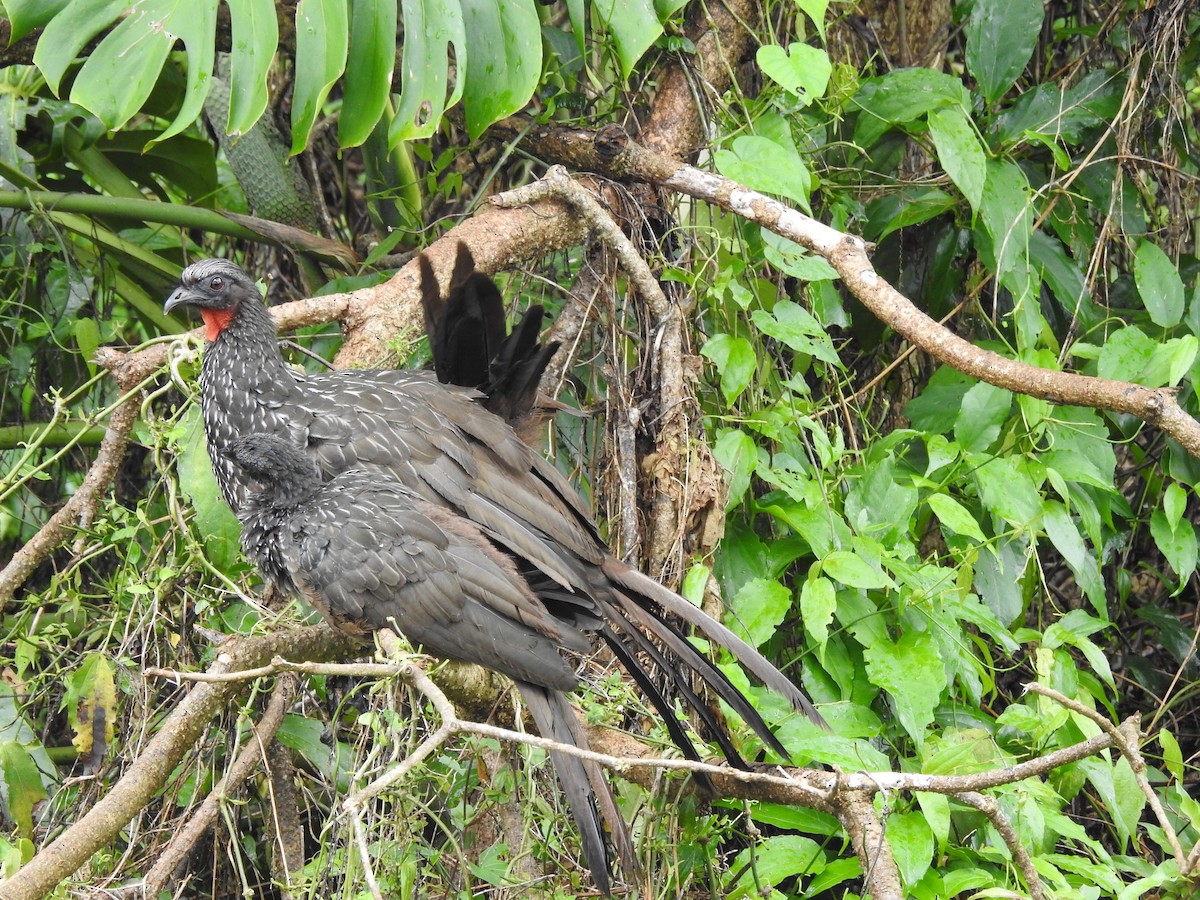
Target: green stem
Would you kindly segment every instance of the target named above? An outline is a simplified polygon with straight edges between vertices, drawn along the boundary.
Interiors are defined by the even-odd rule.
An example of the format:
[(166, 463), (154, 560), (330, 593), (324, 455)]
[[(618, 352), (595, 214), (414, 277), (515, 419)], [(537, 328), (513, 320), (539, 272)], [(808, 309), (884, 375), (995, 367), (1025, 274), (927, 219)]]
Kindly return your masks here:
[(88, 446), (100, 445), (105, 432), (105, 427), (90, 425), (86, 422), (77, 421), (53, 424), (42, 422), (19, 425), (0, 426), (0, 450), (11, 450), (35, 440), (40, 446), (59, 447), (70, 442)]

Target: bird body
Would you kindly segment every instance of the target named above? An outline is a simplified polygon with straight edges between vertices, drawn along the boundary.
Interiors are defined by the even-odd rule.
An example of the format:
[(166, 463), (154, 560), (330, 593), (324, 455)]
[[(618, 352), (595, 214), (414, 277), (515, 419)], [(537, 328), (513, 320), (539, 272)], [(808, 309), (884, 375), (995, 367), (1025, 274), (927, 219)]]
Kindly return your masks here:
[[(307, 375), (294, 372), (283, 361), (272, 322), (250, 277), (225, 260), (203, 260), (188, 267), (165, 307), (198, 306), (208, 333), (200, 380), (207, 445), (222, 493), (244, 523), (246, 550), (279, 587), (301, 594), (341, 628), (361, 633), (395, 622), (409, 639), (440, 655), (479, 663), (514, 678), (543, 736), (582, 746), (587, 742), (562, 693), (578, 683), (562, 652), (586, 653), (588, 632), (599, 636), (657, 709), (677, 746), (691, 759), (700, 757), (669, 693), (681, 698), (711, 731), (732, 764), (745, 766), (734, 744), (693, 685), (694, 677), (733, 708), (778, 755), (788, 754), (750, 702), (671, 620), (676, 617), (733, 653), (747, 671), (819, 724), (822, 719), (802, 692), (748, 643), (673, 592), (609, 554), (581, 497), (553, 465), (521, 440), (508, 421), (487, 408), (488, 396), (473, 388), (441, 383), (429, 372), (349, 371)], [(584, 851), (598, 886), (607, 891), (609, 882), (602, 835), (606, 824), (626, 870), (633, 868), (629, 838), (599, 767), (556, 753), (554, 762), (583, 835)], [(298, 474), (288, 475), (283, 465), (263, 463), (270, 478), (254, 478), (254, 449), (238, 451), (238, 438), (253, 435), (274, 436), (276, 450), (304, 464)], [(666, 692), (650, 674), (655, 671), (671, 686)], [(531, 397), (525, 375), (520, 391)]]

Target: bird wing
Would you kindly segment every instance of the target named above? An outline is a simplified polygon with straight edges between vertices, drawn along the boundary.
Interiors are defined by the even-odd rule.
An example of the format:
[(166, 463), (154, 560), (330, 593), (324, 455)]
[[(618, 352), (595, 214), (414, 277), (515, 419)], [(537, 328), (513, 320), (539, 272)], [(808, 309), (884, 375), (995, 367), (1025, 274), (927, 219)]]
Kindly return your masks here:
[(358, 467), (387, 472), (426, 499), (449, 507), (477, 524), (493, 540), (564, 586), (584, 584), (584, 566), (598, 564), (605, 556), (589, 512), (578, 494), (554, 467), (522, 441), (503, 420), (478, 407), (476, 391), (438, 383), (429, 372), (329, 372), (305, 379), (302, 397), (303, 418), (311, 417), (306, 443), (316, 453), (327, 475)]
[(280, 538), (285, 565), (306, 598), (339, 627), (360, 632), (392, 626), (435, 655), (480, 664), (520, 680), (558, 690), (572, 690), (579, 680), (558, 649), (586, 652), (592, 648), (585, 636), (552, 616), (533, 594), (514, 568), (471, 523), (459, 522), (398, 485), (364, 472), (349, 472), (333, 480), (291, 517)]

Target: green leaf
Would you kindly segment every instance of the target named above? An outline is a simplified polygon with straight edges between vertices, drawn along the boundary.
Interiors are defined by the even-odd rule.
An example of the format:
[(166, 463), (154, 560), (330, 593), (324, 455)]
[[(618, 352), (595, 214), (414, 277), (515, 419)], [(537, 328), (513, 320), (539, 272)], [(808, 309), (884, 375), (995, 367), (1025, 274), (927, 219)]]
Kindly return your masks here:
[(1157, 736), (1163, 755), (1163, 765), (1175, 780), (1182, 783), (1185, 776), (1181, 747), (1169, 730), (1163, 728), (1158, 732)]
[(986, 540), (985, 536), (977, 521), (966, 507), (948, 494), (931, 494), (927, 499), (927, 503), (936, 515), (943, 526), (955, 533), (971, 537), (982, 542)]
[(740, 852), (727, 870), (724, 896), (729, 900), (761, 896), (762, 888), (773, 886), (798, 875), (821, 872), (824, 868), (824, 853), (818, 843), (804, 836), (783, 834), (772, 836)]
[(216, 0), (148, 0), (140, 4), (103, 39), (84, 64), (72, 86), (71, 101), (94, 113), (110, 130), (118, 130), (142, 108), (154, 87), (169, 53), (178, 38), (184, 41), (188, 63), (187, 88), (178, 116), (159, 139), (168, 138), (194, 122), (201, 109), (209, 88), (215, 53)]
[(889, 577), (876, 569), (856, 554), (850, 551), (838, 550), (830, 553), (820, 560), (821, 569), (824, 574), (845, 585), (866, 590), (884, 588), (894, 585)]
[(907, 186), (897, 190), (892, 190), (867, 204), (868, 221), (863, 232), (877, 242), (897, 230), (928, 221), (957, 207), (959, 202), (949, 193), (936, 188)]
[(268, 77), (278, 44), (278, 28), (274, 3), (269, 0), (243, 0), (227, 4), (230, 16), (233, 51), (230, 55), (230, 104), (227, 129), (230, 135), (239, 136), (250, 130), (266, 109), (268, 98)]
[(1156, 343), (1135, 326), (1127, 326), (1110, 333), (1101, 350), (1097, 365), (1098, 375), (1103, 378), (1125, 381), (1137, 381), (1150, 362), (1157, 347)]
[(183, 418), (184, 436), (181, 442), (177, 466), (181, 490), (191, 499), (196, 527), (204, 542), (206, 555), (215, 568), (224, 572), (230, 572), (238, 556), (240, 525), (224, 501), (216, 482), (207, 452), (199, 407), (194, 405)]
[(919, 745), (923, 742), (925, 728), (933, 721), (933, 713), (946, 687), (945, 671), (934, 639), (927, 633), (909, 631), (894, 643), (886, 639), (874, 642), (862, 651), (871, 683), (887, 691), (900, 722), (913, 740)]
[(1181, 520), (1186, 509), (1187, 499), (1187, 492), (1177, 483), (1173, 482), (1168, 485), (1164, 494), (1162, 505), (1166, 521), (1170, 528), (1175, 529)]
[(1108, 618), (1107, 597), (1096, 554), (1089, 551), (1079, 530), (1059, 501), (1047, 500), (1043, 506), (1043, 523), (1048, 536), (1075, 576), (1079, 585), (1102, 618)]
[(755, 309), (750, 316), (754, 324), (766, 334), (782, 342), (796, 352), (808, 354), (840, 368), (841, 364), (828, 333), (808, 311), (792, 301), (780, 300), (770, 312)]
[(823, 655), (828, 638), (828, 626), (832, 623), (836, 604), (836, 594), (832, 581), (820, 575), (806, 579), (801, 589), (800, 608), (803, 624), (806, 631), (818, 645), (819, 654)]
[(1183, 589), (1197, 565), (1197, 535), (1195, 527), (1186, 518), (1178, 521), (1174, 527), (1170, 525), (1162, 508), (1155, 508), (1151, 514), (1150, 527), (1151, 534), (1158, 548), (1164, 555), (1179, 579), (1179, 586), (1177, 592)]
[(708, 340), (701, 349), (701, 355), (714, 362), (721, 377), (721, 388), (726, 404), (732, 405), (736, 399), (749, 384), (757, 368), (757, 361), (752, 344), (746, 338), (727, 334), (717, 334)]
[(931, 137), (939, 159), (947, 174), (967, 199), (973, 211), (978, 212), (982, 201), (983, 190), (986, 179), (986, 154), (965, 111), (961, 107), (949, 106), (931, 111), (928, 116)]
[(339, 122), (339, 144), (341, 148), (361, 145), (379, 123), (390, 96), (396, 49), (397, 0), (351, 0), (349, 50), (344, 86), (344, 96)]
[(728, 429), (720, 433), (713, 447), (713, 455), (729, 474), (729, 482), (726, 509), (740, 503), (748, 487), (758, 461), (756, 445), (750, 435), (738, 429)]
[(1042, 0), (975, 0), (966, 27), (966, 59), (968, 68), (977, 80), (985, 97), (990, 103), (1006, 93), (1025, 69), (1033, 53), (1040, 32), (1044, 14)]
[(830, 0), (796, 0), (796, 6), (806, 14), (815, 26), (823, 41), (826, 35), (825, 18)]
[[(542, 67), (542, 46), (540, 26), (534, 0), (462, 0), (467, 49), (464, 101), (469, 136), (474, 140), (492, 123), (524, 107), (536, 88)], [(462, 63), (459, 59), (459, 73), (461, 78)]]
[[(982, 462), (973, 472), (983, 505), (986, 510), (1019, 527), (1027, 526), (1036, 522), (1041, 515), (1042, 499), (1037, 487), (1027, 473), (1010, 457), (995, 457)], [(980, 460), (979, 455), (971, 454), (970, 459)]]
[(313, 127), (330, 90), (345, 69), (348, 43), (348, 29), (346, 0), (300, 0), (296, 9), (296, 76), (294, 84), (291, 119), (292, 131), (292, 154), (298, 154), (306, 148)]
[(628, 77), (634, 66), (662, 34), (663, 29), (653, 4), (647, 0), (596, 0), (593, 7), (596, 14), (611, 33), (621, 71), (622, 77)]
[(863, 81), (852, 103), (860, 109), (854, 132), (854, 143), (867, 150), (893, 127), (917, 122), (931, 110), (946, 106), (957, 106), (964, 109), (971, 108), (970, 96), (960, 80), (953, 76), (923, 68), (897, 69), (883, 76)]
[(787, 49), (774, 45), (761, 45), (756, 54), (756, 60), (762, 72), (786, 90), (798, 96), (801, 104), (807, 105), (824, 94), (833, 69), (828, 54), (823, 50), (800, 43), (791, 43)]
[(782, 196), (792, 200), (807, 212), (811, 212), (809, 197), (812, 187), (812, 177), (803, 161), (794, 149), (785, 147), (769, 138), (757, 135), (743, 135), (734, 139), (728, 149), (718, 150), (714, 155), (714, 164), (721, 174), (753, 190)]
[(1134, 280), (1152, 321), (1163, 328), (1176, 325), (1181, 321), (1184, 310), (1184, 286), (1177, 268), (1167, 255), (1154, 243), (1144, 240), (1137, 249), (1134, 261)]
[(1010, 391), (980, 381), (964, 394), (954, 427), (955, 439), (964, 449), (979, 452), (986, 450), (999, 436), (1003, 425), (1009, 420), (1012, 407), (1012, 395)]
[(894, 813), (886, 819), (886, 837), (905, 885), (912, 886), (921, 880), (929, 869), (934, 851), (933, 833), (923, 814), (919, 812)]
[(48, 797), (37, 766), (28, 750), (19, 743), (9, 740), (0, 741), (0, 777), (4, 783), (0, 793), (9, 818), (16, 823), (19, 835), (27, 840), (33, 837), (33, 821), (32, 812), (35, 805)]
[(58, 96), (63, 75), (86, 45), (128, 8), (127, 0), (75, 0), (47, 24), (38, 42), (34, 55), (34, 62), (41, 71), (52, 91)]
[(990, 160), (987, 165), (987, 174), (979, 215), (984, 233), (980, 248), (998, 276), (1002, 277), (1012, 271), (1025, 259), (1032, 229), (1031, 223), (1032, 197), (1027, 177), (1015, 162)]
[(755, 647), (760, 646), (772, 637), (792, 606), (792, 592), (777, 580), (764, 578), (755, 578), (747, 582), (739, 589), (730, 602), (729, 617), (729, 626)]
[(451, 49), (460, 73), (465, 71), (468, 57), (462, 6), (455, 0), (401, 0), (404, 25), (404, 48), (401, 61), (401, 93), (388, 135), (389, 145), (394, 146), (401, 141), (429, 137), (439, 128), (444, 110), (458, 101), (463, 92), (464, 78), (456, 78), (452, 96), (447, 97)]
[(10, 46), (35, 29), (44, 26), (67, 6), (72, 0), (4, 0), (3, 9), (9, 20), (11, 31), (9, 38)]

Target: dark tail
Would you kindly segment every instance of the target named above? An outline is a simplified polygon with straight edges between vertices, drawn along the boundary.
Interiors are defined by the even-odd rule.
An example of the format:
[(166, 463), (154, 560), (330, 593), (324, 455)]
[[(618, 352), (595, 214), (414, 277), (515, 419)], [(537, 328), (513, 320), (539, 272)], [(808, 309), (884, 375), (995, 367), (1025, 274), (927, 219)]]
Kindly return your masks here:
[[(771, 690), (786, 698), (794, 708), (819, 725), (828, 727), (805, 694), (753, 647), (726, 627), (659, 583), (611, 556), (602, 565), (603, 572), (617, 589), (614, 595), (620, 598), (619, 608), (606, 611), (610, 624), (628, 623), (634, 627), (620, 629), (622, 639), (631, 649), (635, 646), (664, 672), (680, 695), (693, 707), (713, 732), (727, 758), (734, 765), (744, 765), (721, 727), (712, 727), (711, 714), (690, 688), (686, 672), (662, 659), (655, 659), (656, 648), (646, 649), (644, 634), (639, 640), (638, 631), (645, 632), (704, 681), (708, 688), (724, 701), (777, 753), (787, 760), (790, 756), (749, 701), (729, 680), (724, 673), (690, 643), (684, 634), (664, 617), (664, 613), (680, 619), (732, 653), (747, 672)], [(675, 716), (670, 704), (660, 705), (654, 694), (647, 694), (669, 724)], [(694, 747), (681, 742), (673, 730), (672, 737), (685, 753), (694, 758)], [(640, 683), (646, 675), (639, 678), (627, 661), (621, 660)]]
[[(610, 865), (605, 837), (606, 827), (622, 870), (630, 882), (636, 879), (637, 865), (628, 828), (618, 811), (611, 787), (602, 768), (596, 763), (557, 751), (550, 751), (549, 756), (556, 770), (581, 835), (583, 854), (595, 885), (607, 896), (611, 895)], [(542, 737), (588, 750), (586, 734), (562, 692), (523, 682), (516, 683)]]
[(543, 315), (542, 306), (531, 306), (510, 334), (506, 334), (503, 298), (491, 278), (477, 271), (469, 248), (460, 242), (448, 292), (443, 298), (428, 258), (424, 254), (418, 258), (426, 330), (430, 339), (435, 373), (440, 381), (479, 389), (486, 395), (485, 408), (516, 425), (530, 416), (538, 402), (538, 389), (541, 377), (559, 345), (556, 341), (542, 346), (538, 341)]

